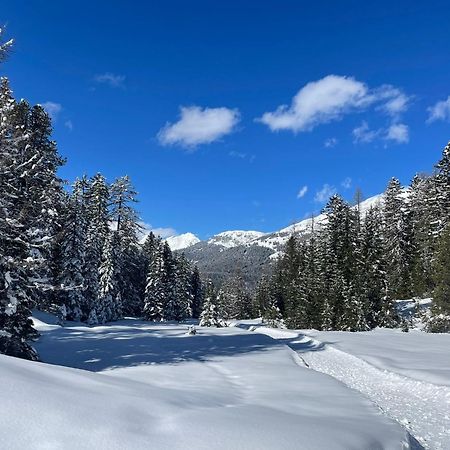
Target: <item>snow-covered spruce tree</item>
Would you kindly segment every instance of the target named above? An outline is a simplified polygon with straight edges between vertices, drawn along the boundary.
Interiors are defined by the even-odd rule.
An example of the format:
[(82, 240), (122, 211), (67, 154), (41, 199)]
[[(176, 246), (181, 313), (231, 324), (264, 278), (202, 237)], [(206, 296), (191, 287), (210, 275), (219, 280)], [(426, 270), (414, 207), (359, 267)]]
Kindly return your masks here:
[(300, 283), (300, 273), (304, 268), (304, 248), (300, 244), (296, 235), (292, 234), (286, 243), (283, 256), (278, 263), (277, 269), (278, 275), (275, 288), (278, 292), (277, 304), (287, 325), (296, 328), (300, 319), (304, 317), (304, 292)]
[(207, 327), (220, 327), (222, 324), (219, 314), (217, 303), (217, 296), (215, 291), (214, 286), (209, 279), (206, 283), (204, 297), (204, 302), (203, 302), (199, 325)]
[(270, 306), (274, 297), (272, 290), (272, 284), (273, 282), (272, 277), (266, 276), (268, 275), (263, 275), (257, 284), (253, 301), (253, 312), (255, 317), (263, 317)]
[(69, 197), (66, 210), (64, 217), (61, 244), (61, 261), (60, 274), (58, 282), (59, 288), (59, 302), (61, 309), (64, 313), (62, 319), (80, 321), (83, 317), (83, 311), (87, 310), (85, 299), (85, 283), (84, 276), (86, 264), (85, 260), (86, 226), (86, 211), (85, 198), (86, 180), (82, 179), (75, 182), (72, 193)]
[(175, 270), (175, 277), (173, 281), (177, 306), (174, 319), (178, 321), (182, 321), (192, 316), (192, 305), (193, 299), (191, 281), (192, 272), (190, 264), (183, 254), (174, 256)]
[(144, 299), (143, 314), (144, 320), (156, 321), (160, 321), (164, 319), (164, 312), (166, 300), (165, 271), (165, 262), (163, 256), (163, 246), (161, 240), (155, 240), (149, 267), (147, 272), (145, 294)]
[(432, 264), (441, 227), (441, 217), (438, 199), (439, 195), (437, 187), (437, 176), (416, 175), (413, 179), (409, 193), (409, 197), (411, 206), (411, 219), (415, 249), (412, 272), (412, 276), (413, 292), (415, 296), (426, 296), (431, 294), (433, 287)]
[(366, 214), (362, 228), (361, 249), (365, 288), (368, 306), (367, 322), (369, 327), (372, 328), (385, 324), (387, 319), (393, 316), (394, 311), (390, 311), (392, 306), (391, 302), (387, 302), (386, 291), (387, 287), (386, 272), (386, 263), (383, 248), (382, 223), (382, 217), (379, 205), (369, 209)]
[(28, 261), (30, 273), (29, 279), (31, 294), (36, 305), (43, 307), (48, 307), (54, 285), (52, 269), (52, 244), (60, 226), (59, 219), (63, 196), (62, 182), (57, 175), (57, 171), (64, 161), (58, 153), (55, 142), (51, 140), (52, 127), (50, 117), (40, 105), (30, 107), (27, 102), (21, 101), (14, 110), (14, 138), (18, 146), (20, 169), (23, 175), (17, 174), (20, 195), (17, 201), (17, 205), (28, 244)]
[(389, 296), (395, 298), (409, 298), (412, 294), (412, 275), (414, 256), (414, 248), (410, 210), (402, 195), (402, 189), (398, 179), (392, 178), (388, 185), (384, 197), (384, 206), (383, 210), (384, 222), (384, 228), (383, 232), (387, 266), (386, 266)]
[(123, 304), (124, 312), (128, 314), (137, 315), (142, 311), (141, 282), (141, 256), (138, 238), (138, 234), (141, 229), (137, 212), (133, 206), (137, 201), (136, 197), (137, 193), (134, 189), (128, 176), (117, 179), (111, 186), (110, 196), (111, 219), (116, 226), (118, 245), (116, 266), (117, 264), (118, 287)]
[(440, 224), (440, 231), (444, 230), (450, 223), (450, 141), (444, 149), (440, 160), (436, 166), (436, 182), (437, 194), (440, 212), (441, 221)]
[(198, 268), (195, 266), (191, 273), (190, 279), (190, 283), (192, 302), (192, 318), (199, 318), (200, 314), (203, 309), (202, 307), (204, 299), (204, 289), (203, 285)]
[(432, 332), (450, 332), (450, 223), (441, 234), (437, 251), (436, 258), (434, 262), (434, 272), (435, 288), (433, 294), (433, 304), (432, 317), (427, 326), (427, 331)]
[(324, 296), (323, 283), (323, 277), (320, 268), (320, 263), (319, 250), (317, 242), (318, 237), (313, 227), (311, 231), (311, 236), (305, 247), (305, 259), (304, 268), (302, 276), (303, 281), (302, 281), (305, 298), (305, 304), (304, 308), (305, 316), (303, 326), (307, 328), (314, 328), (319, 329), (321, 325), (322, 300)]
[(218, 299), (219, 313), (222, 318), (226, 320), (233, 319), (244, 319), (250, 317), (251, 299), (246, 288), (241, 274), (239, 273), (231, 277), (224, 282), (218, 293)]
[(329, 260), (329, 267), (327, 276), (329, 285), (327, 290), (329, 298), (328, 302), (334, 311), (333, 329), (337, 329), (357, 331), (368, 328), (365, 321), (366, 313), (366, 301), (362, 281), (359, 247), (358, 220), (356, 213), (341, 197), (336, 195), (331, 197), (325, 209), (327, 217), (327, 223), (325, 229), (326, 240), (325, 253), (325, 258)]
[[(38, 336), (29, 318), (32, 305), (29, 287), (29, 268), (27, 262), (29, 251), (29, 244), (20, 212), (22, 203), (21, 181), (19, 176), (26, 175), (23, 170), (19, 143), (16, 139), (14, 114), (17, 106), (6, 78), (2, 78), (0, 84), (0, 353), (35, 360), (37, 355), (29, 342)], [(7, 47), (0, 47), (0, 57), (3, 57)]]
[(110, 232), (109, 225), (109, 213), (108, 209), (109, 195), (109, 189), (105, 179), (102, 174), (97, 174), (89, 180), (86, 193), (87, 203), (87, 230), (85, 260), (85, 271), (84, 276), (85, 288), (86, 310), (85, 315), (89, 324), (94, 325), (98, 323), (104, 323), (107, 319), (107, 314), (104, 308), (105, 304), (101, 301), (100, 288), (100, 269), (103, 251)]
[(121, 318), (123, 314), (122, 300), (118, 284), (119, 276), (119, 268), (117, 265), (117, 253), (119, 249), (117, 231), (111, 231), (108, 236), (105, 243), (102, 256), (102, 261), (99, 270), (100, 277), (99, 284), (99, 302), (101, 306), (100, 311), (104, 314), (97, 318), (100, 323), (117, 320)]

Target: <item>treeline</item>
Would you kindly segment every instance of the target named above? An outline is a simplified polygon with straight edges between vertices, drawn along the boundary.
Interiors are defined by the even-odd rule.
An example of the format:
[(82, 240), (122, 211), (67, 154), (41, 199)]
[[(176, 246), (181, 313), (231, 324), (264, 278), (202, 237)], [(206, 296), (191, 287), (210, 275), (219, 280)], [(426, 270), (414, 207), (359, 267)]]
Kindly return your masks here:
[[(7, 78), (2, 78), (0, 85), (0, 353), (34, 359), (38, 358), (30, 343), (37, 335), (30, 318), (32, 307), (56, 313), (62, 322), (66, 320), (84, 321), (92, 325), (120, 319), (125, 315), (140, 316), (150, 320), (179, 320), (199, 316), (203, 292), (199, 272), (182, 256), (173, 254), (167, 244), (150, 233), (143, 246), (139, 244), (140, 224), (135, 208), (136, 194), (128, 177), (121, 177), (109, 185), (101, 174), (77, 180), (70, 191), (56, 173), (65, 162), (58, 152), (56, 144), (51, 138), (52, 128), (50, 118), (40, 105), (32, 106), (25, 100), (15, 101)], [(0, 61), (4, 58), (11, 44), (0, 45)]]
[(271, 321), (276, 322), (282, 319), (288, 328), (313, 328), (325, 330), (363, 331), (379, 326), (392, 327), (399, 323), (394, 303), (395, 299), (434, 297), (433, 315), (427, 326), (429, 332), (450, 332), (450, 143), (445, 148), (433, 175), (416, 175), (410, 186), (403, 189), (396, 178), (391, 180), (380, 202), (365, 212), (361, 212), (359, 200), (352, 206), (337, 195), (332, 196), (324, 210), (326, 217), (325, 224), (312, 229), (308, 240), (300, 240), (295, 234), (291, 237), (272, 277), (264, 277), (259, 283), (255, 297), (255, 304), (260, 315)]

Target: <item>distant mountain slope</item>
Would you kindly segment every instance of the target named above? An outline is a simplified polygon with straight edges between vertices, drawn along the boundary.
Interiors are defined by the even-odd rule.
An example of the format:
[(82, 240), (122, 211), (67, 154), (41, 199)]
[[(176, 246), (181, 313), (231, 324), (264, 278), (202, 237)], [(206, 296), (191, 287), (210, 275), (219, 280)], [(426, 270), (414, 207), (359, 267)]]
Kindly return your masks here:
[[(225, 279), (234, 273), (240, 272), (251, 287), (256, 283), (263, 273), (270, 272), (274, 262), (280, 255), (289, 237), (294, 233), (305, 238), (310, 234), (313, 222), (317, 230), (325, 224), (326, 217), (323, 213), (313, 218), (309, 218), (293, 224), (280, 230), (270, 233), (266, 233), (255, 231), (246, 231), (238, 230), (222, 232), (205, 241), (200, 241), (182, 250), (186, 257), (196, 263), (202, 273), (220, 284)], [(360, 203), (360, 215), (364, 216), (369, 208), (382, 201), (383, 195), (379, 194)]]
[(169, 245), (172, 251), (180, 250), (185, 249), (200, 242), (200, 239), (192, 233), (188, 232), (180, 235), (170, 237), (165, 240)]

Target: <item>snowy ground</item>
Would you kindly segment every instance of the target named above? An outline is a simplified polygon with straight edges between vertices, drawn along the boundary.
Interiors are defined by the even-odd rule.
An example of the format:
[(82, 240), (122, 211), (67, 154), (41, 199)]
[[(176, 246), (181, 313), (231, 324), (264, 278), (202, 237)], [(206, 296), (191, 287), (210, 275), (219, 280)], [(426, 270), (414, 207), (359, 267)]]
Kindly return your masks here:
[[(374, 403), (384, 414), (405, 426), (425, 448), (440, 450), (450, 450), (450, 334), (428, 334), (418, 331), (403, 333), (399, 330), (379, 329), (363, 333), (337, 332), (321, 332), (309, 330), (295, 331), (258, 327), (256, 331), (270, 336), (288, 345), (313, 369), (332, 376), (346, 385), (360, 392)], [(250, 324), (241, 323), (240, 326), (249, 328)]]
[(35, 322), (42, 335), (37, 347), (44, 363), (34, 363), (0, 355), (0, 385), (3, 391), (0, 406), (0, 448), (9, 449), (186, 449), (343, 449), (348, 450), (421, 448), (409, 438), (404, 428), (386, 416), (370, 400), (331, 377), (306, 368), (301, 360), (309, 358), (309, 353), (299, 355), (281, 341), (268, 336), (234, 327), (223, 329), (199, 329), (197, 336), (186, 336), (186, 326), (153, 324), (128, 319), (111, 325), (90, 328), (79, 324), (68, 324), (64, 329), (54, 324), (51, 316), (41, 314)]

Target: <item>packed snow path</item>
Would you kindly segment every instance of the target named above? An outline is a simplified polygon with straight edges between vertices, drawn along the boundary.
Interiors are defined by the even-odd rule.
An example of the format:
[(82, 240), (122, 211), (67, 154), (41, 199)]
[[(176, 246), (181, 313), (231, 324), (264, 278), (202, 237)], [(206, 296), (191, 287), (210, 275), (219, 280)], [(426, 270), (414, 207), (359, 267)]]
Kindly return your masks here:
[(113, 450), (157, 448), (179, 450), (189, 448), (215, 450), (401, 450), (421, 448), (401, 426), (381, 413), (370, 401), (331, 377), (305, 368), (294, 352), (281, 342), (264, 335), (234, 328), (216, 329), (199, 328), (196, 336), (187, 336), (185, 325), (148, 323), (135, 320), (125, 320), (104, 326), (88, 327), (82, 324), (68, 323), (64, 328), (52, 323), (44, 314), (34, 322), (42, 334), (37, 346), (44, 364), (25, 361), (0, 355), (0, 384), (2, 391), (0, 406), (0, 448), (9, 450), (36, 449), (84, 449)]
[[(266, 334), (285, 343), (291, 347), (311, 369), (330, 375), (339, 380), (349, 387), (361, 392), (371, 400), (389, 417), (395, 420), (407, 428), (416, 439), (422, 444), (424, 448), (436, 450), (450, 450), (450, 387), (412, 379), (387, 370), (377, 368), (360, 358), (343, 351), (333, 348), (332, 344), (323, 343), (303, 334), (290, 331), (264, 328), (258, 328), (259, 332)], [(353, 334), (353, 339), (358, 340), (358, 334)], [(389, 354), (385, 354), (384, 358), (389, 358)], [(390, 337), (396, 337), (393, 332)], [(352, 345), (347, 343), (349, 349)]]

